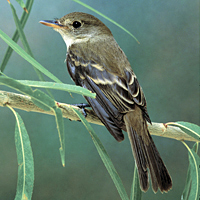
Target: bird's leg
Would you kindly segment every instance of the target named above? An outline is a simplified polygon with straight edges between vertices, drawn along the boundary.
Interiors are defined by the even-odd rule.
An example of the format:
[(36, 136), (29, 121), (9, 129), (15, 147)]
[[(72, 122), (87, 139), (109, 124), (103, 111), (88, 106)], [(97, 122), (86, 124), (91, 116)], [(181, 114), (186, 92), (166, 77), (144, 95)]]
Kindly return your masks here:
[(80, 110), (81, 108), (85, 118), (87, 117), (87, 114), (85, 109), (86, 107), (90, 107), (90, 105), (85, 103), (81, 103), (77, 104), (72, 104), (72, 105), (80, 108)]

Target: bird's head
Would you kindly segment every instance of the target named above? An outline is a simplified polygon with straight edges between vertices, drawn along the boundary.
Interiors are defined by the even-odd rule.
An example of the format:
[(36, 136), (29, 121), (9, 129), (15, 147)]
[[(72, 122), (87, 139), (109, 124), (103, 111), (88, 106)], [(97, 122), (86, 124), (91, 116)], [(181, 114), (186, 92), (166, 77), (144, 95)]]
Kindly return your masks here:
[(72, 44), (75, 43), (81, 42), (84, 40), (86, 41), (90, 39), (98, 39), (98, 36), (103, 35), (108, 36), (112, 36), (112, 34), (108, 27), (105, 24), (95, 17), (89, 14), (84, 13), (80, 12), (75, 12), (68, 14), (63, 17), (59, 19), (53, 20), (44, 20), (39, 22), (42, 24), (48, 26), (53, 27), (55, 31), (59, 32), (63, 38), (68, 47)]

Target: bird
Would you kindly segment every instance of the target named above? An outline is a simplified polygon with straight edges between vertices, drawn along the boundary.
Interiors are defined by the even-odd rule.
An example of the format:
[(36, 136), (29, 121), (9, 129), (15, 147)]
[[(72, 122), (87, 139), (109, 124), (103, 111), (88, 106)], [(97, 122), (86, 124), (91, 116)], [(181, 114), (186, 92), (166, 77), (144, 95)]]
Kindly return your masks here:
[(92, 109), (114, 138), (119, 142), (125, 139), (122, 131), (127, 132), (138, 171), (140, 186), (141, 190), (145, 192), (149, 189), (149, 173), (150, 175), (152, 188), (155, 194), (160, 188), (161, 193), (168, 192), (172, 187), (172, 179), (160, 155), (148, 130), (147, 122), (151, 123), (149, 115), (147, 111), (147, 105), (144, 93), (132, 68), (125, 54), (114, 38), (109, 28), (100, 20), (92, 15), (81, 12), (72, 12), (59, 19), (49, 20), (43, 20), (39, 23), (51, 27), (61, 35), (67, 47), (67, 53), (66, 58), (67, 68), (70, 75), (75, 84), (96, 93), (96, 99), (85, 96), (84, 97)]

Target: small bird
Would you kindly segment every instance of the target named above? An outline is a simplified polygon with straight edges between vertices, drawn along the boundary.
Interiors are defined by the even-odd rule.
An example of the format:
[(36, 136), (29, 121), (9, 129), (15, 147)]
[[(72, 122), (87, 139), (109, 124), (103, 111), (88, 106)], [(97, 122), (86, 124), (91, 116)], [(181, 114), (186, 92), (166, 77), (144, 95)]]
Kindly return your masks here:
[(94, 99), (85, 96), (85, 98), (93, 110), (114, 138), (119, 142), (125, 139), (122, 130), (127, 132), (131, 144), (133, 155), (135, 159), (138, 171), (141, 190), (145, 192), (149, 189), (148, 168), (151, 178), (152, 188), (155, 193), (160, 189), (161, 192), (168, 192), (172, 187), (172, 180), (166, 168), (147, 128), (147, 122), (151, 123), (147, 110), (146, 100), (142, 89), (136, 77), (126, 56), (115, 40), (109, 28), (101, 21), (92, 15), (80, 12), (73, 12), (59, 19), (53, 20), (48, 20), (40, 21), (41, 24), (52, 27), (56, 31), (60, 33), (67, 46), (67, 57), (66, 59), (68, 71), (75, 84), (96, 93), (96, 98)]

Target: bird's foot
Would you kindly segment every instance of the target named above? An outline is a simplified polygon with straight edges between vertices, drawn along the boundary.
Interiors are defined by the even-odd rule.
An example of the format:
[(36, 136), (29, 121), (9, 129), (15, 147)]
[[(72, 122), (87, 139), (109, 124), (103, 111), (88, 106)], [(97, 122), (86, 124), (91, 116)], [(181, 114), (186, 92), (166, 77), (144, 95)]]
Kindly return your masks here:
[(85, 109), (86, 107), (90, 107), (90, 105), (88, 104), (82, 103), (78, 103), (80, 104), (72, 104), (72, 105), (80, 108), (80, 110), (81, 108), (85, 118), (87, 117), (87, 114)]

